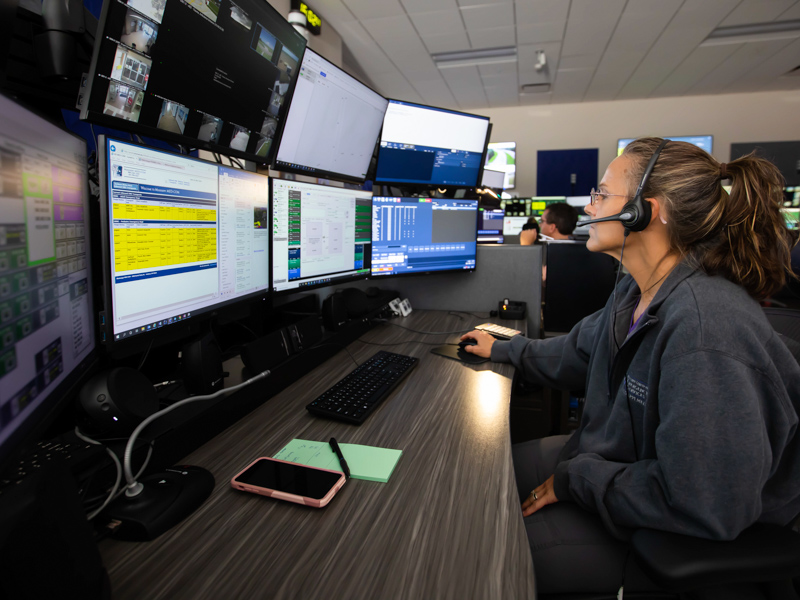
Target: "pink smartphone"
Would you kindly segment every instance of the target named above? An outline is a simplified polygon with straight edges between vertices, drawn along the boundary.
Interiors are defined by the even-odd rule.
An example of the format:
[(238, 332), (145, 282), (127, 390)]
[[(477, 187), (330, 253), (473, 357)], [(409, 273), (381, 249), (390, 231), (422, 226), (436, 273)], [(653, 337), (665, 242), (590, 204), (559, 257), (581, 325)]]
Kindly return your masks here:
[(262, 457), (257, 459), (231, 479), (231, 486), (236, 489), (318, 508), (326, 506), (346, 481), (344, 474), (340, 472), (312, 467), (295, 463), (267, 457)]

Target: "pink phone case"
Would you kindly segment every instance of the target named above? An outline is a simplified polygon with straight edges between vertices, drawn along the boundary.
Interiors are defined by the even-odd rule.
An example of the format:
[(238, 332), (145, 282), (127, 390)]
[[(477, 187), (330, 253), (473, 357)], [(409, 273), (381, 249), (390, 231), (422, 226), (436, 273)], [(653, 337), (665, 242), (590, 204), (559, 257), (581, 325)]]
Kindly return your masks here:
[[(326, 506), (344, 484), (346, 480), (344, 474), (338, 471), (318, 468), (267, 457), (262, 457), (254, 460), (232, 478), (231, 482), (231, 486), (237, 490), (255, 493), (261, 495), (318, 508)], [(245, 484), (237, 481), (237, 478), (254, 464), (261, 460), (267, 460), (297, 465), (305, 468), (334, 473), (342, 476), (321, 500), (296, 495), (276, 490), (255, 486), (251, 484)]]

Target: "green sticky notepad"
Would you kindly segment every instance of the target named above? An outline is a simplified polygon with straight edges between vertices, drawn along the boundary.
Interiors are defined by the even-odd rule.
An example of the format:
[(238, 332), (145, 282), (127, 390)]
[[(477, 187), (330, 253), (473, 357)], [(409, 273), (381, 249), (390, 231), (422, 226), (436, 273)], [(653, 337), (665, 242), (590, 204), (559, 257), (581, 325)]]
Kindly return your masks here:
[[(402, 450), (397, 450), (353, 444), (339, 443), (340, 448), (350, 470), (352, 478), (381, 482), (387, 482), (402, 454)], [(294, 439), (281, 449), (273, 458), (320, 468), (341, 471), (338, 458), (327, 442), (310, 441), (298, 439)]]

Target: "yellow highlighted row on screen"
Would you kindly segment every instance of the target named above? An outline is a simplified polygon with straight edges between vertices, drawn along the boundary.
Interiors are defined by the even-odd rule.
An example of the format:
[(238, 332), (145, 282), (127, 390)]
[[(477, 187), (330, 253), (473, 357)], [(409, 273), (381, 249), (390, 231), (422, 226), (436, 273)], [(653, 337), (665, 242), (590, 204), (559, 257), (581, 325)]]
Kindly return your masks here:
[(172, 265), (214, 260), (217, 255), (217, 234), (215, 228), (121, 228), (114, 230), (114, 258), (116, 272), (147, 268), (157, 268)]
[(119, 219), (142, 220), (172, 220), (195, 221), (216, 221), (216, 209), (208, 209), (171, 206), (158, 206), (131, 204), (113, 203), (113, 219)]

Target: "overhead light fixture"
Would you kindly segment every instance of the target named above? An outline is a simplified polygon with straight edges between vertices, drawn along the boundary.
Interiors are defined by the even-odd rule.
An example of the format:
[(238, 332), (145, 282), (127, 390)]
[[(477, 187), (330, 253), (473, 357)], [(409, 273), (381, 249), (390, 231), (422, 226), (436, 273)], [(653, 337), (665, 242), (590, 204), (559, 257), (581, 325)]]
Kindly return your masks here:
[(430, 55), (439, 69), (443, 68), (510, 63), (517, 62), (517, 51), (515, 46), (510, 47), (504, 47), (440, 53)]
[(763, 23), (720, 27), (711, 32), (708, 36), (699, 46), (703, 47), (733, 44), (790, 39), (800, 37), (800, 20), (788, 20)]

